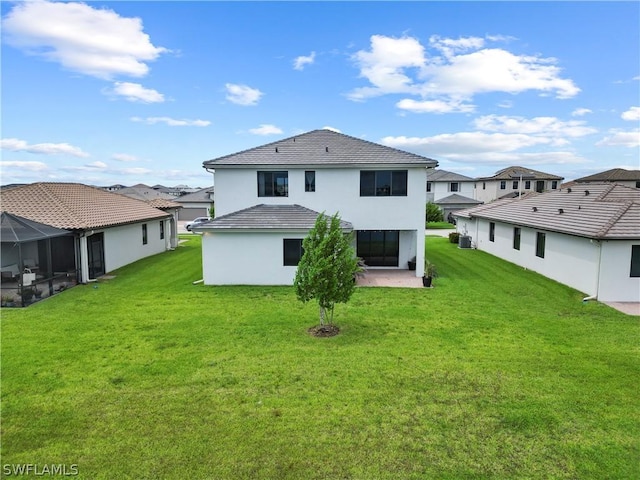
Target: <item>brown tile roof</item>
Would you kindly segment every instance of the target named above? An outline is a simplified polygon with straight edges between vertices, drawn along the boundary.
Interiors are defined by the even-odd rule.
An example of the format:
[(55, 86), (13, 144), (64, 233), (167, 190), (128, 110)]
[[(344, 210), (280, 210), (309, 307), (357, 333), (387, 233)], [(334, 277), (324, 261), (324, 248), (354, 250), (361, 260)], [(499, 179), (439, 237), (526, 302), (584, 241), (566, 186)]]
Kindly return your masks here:
[(514, 180), (519, 179), (522, 174), (523, 179), (544, 180), (562, 180), (564, 177), (554, 175), (524, 167), (518, 166), (511, 166), (498, 171), (493, 176), (487, 177), (480, 177), (476, 180)]
[(180, 209), (184, 206), (174, 200), (159, 198), (158, 199), (148, 200), (146, 203), (155, 208), (162, 210), (175, 208)]
[(279, 166), (313, 165), (318, 167), (327, 166), (362, 165), (406, 165), (430, 167), (437, 167), (437, 161), (426, 157), (324, 129), (311, 131), (295, 136), (204, 162), (204, 167), (209, 168), (268, 165)]
[(605, 182), (628, 181), (640, 181), (640, 170), (628, 170), (620, 168), (617, 168), (576, 179), (575, 182)]
[(459, 212), (456, 215), (469, 218), (475, 217), (590, 238), (599, 239), (640, 239), (640, 190), (615, 184), (594, 183), (538, 194), (530, 194), (519, 199), (503, 199)]
[(41, 223), (68, 230), (80, 230), (113, 226), (169, 217), (166, 213), (151, 206), (145, 202), (90, 186), (74, 183), (35, 183), (0, 192), (0, 204), (2, 210)]

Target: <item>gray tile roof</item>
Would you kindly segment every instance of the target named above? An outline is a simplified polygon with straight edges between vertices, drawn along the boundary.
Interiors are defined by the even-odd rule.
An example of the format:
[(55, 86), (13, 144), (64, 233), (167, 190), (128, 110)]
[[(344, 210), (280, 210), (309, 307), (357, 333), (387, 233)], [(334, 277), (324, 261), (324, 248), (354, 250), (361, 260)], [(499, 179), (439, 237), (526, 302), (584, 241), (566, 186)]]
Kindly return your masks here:
[(169, 217), (166, 213), (151, 206), (145, 202), (87, 185), (72, 183), (34, 183), (0, 192), (1, 210), (41, 223), (62, 229), (77, 230), (115, 226)]
[(450, 205), (454, 204), (459, 205), (476, 205), (481, 204), (484, 202), (467, 197), (457, 194), (452, 194), (448, 196), (443, 198), (433, 203), (440, 205)]
[(206, 161), (202, 164), (206, 168), (225, 168), (244, 166), (308, 166), (312, 165), (316, 167), (329, 166), (372, 165), (406, 165), (430, 167), (437, 167), (437, 161), (426, 157), (396, 149), (328, 130), (315, 130), (222, 157)]
[[(211, 221), (193, 228), (195, 231), (240, 229), (246, 230), (259, 229), (282, 230), (298, 230), (307, 231), (313, 227), (320, 213), (298, 205), (269, 205), (261, 204), (215, 218)], [(345, 231), (352, 231), (353, 227), (351, 223), (341, 220), (341, 228)]]
[(429, 172), (427, 181), (431, 182), (433, 181), (460, 182), (472, 182), (476, 179), (452, 172), (437, 169)]
[(192, 193), (187, 194), (177, 198), (176, 201), (180, 203), (197, 203), (210, 202), (214, 201), (209, 196), (214, 193), (214, 187), (212, 186), (210, 187), (204, 188)]
[(483, 180), (487, 181), (496, 180), (514, 180), (519, 179), (522, 174), (523, 179), (546, 180), (562, 180), (564, 177), (554, 175), (528, 168), (517, 166), (511, 166), (496, 172), (493, 176), (476, 178), (479, 180)]
[(482, 205), (456, 213), (457, 216), (471, 218), (475, 217), (590, 238), (599, 239), (640, 239), (640, 190), (615, 184), (594, 183), (538, 194), (534, 193), (528, 194), (519, 199), (505, 199)]
[(576, 182), (605, 182), (628, 181), (640, 181), (640, 170), (628, 170), (619, 168), (609, 170), (573, 180)]

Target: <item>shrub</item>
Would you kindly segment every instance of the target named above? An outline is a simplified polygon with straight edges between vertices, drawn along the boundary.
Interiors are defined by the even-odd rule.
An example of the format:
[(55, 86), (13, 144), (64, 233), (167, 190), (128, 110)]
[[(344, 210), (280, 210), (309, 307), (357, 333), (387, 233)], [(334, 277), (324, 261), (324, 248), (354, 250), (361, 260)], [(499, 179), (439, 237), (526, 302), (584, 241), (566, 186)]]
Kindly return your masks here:
[(435, 204), (429, 201), (426, 205), (426, 222), (439, 222), (443, 221), (443, 213), (439, 207)]
[(450, 243), (457, 244), (459, 243), (459, 239), (460, 235), (458, 232), (452, 232), (448, 235)]

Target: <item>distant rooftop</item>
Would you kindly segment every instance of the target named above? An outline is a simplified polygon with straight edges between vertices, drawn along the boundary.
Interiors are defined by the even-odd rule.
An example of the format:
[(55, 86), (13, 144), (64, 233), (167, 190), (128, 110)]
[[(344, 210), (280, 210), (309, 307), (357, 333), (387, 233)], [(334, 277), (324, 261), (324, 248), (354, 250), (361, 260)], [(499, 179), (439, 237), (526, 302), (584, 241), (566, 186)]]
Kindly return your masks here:
[(524, 180), (528, 179), (543, 180), (562, 180), (564, 177), (559, 176), (539, 171), (529, 168), (518, 166), (511, 166), (498, 171), (492, 176), (476, 178), (481, 181), (484, 180), (486, 181), (491, 180), (512, 180), (519, 179), (521, 176)]
[(640, 170), (628, 170), (620, 168), (613, 169), (587, 176), (576, 179), (574, 181), (579, 183), (584, 182), (605, 182), (628, 181), (640, 181)]
[(445, 171), (445, 170), (436, 169), (428, 173), (428, 182), (436, 181), (457, 182), (472, 182), (476, 179), (469, 177), (453, 172)]

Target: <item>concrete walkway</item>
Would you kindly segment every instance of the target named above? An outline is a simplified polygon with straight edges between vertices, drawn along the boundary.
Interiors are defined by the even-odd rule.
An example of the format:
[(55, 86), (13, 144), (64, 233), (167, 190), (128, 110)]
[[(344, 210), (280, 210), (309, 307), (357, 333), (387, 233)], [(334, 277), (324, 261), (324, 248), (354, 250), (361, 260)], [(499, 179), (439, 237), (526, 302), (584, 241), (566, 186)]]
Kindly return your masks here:
[(357, 278), (357, 286), (368, 287), (390, 287), (413, 288), (424, 288), (422, 282), (422, 277), (415, 277), (415, 271), (405, 270), (368, 269), (364, 275)]
[(601, 302), (619, 311), (628, 315), (636, 316), (640, 316), (640, 303), (636, 302)]

